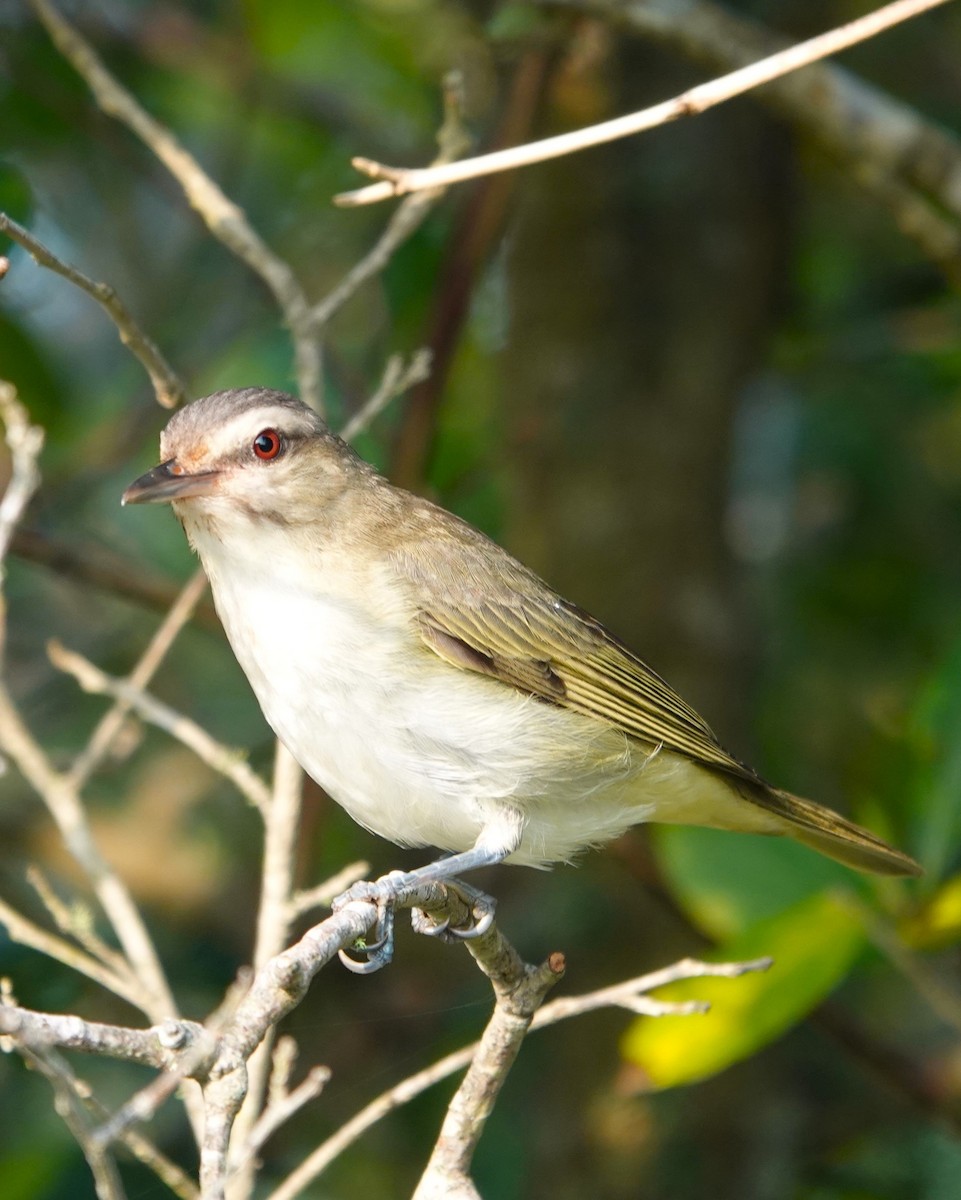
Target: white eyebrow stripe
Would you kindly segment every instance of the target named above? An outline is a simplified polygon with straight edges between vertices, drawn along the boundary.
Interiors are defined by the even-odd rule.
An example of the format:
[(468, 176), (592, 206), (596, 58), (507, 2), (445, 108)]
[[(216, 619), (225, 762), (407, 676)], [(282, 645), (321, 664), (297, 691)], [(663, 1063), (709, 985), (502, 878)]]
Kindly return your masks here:
[(207, 442), (208, 454), (213, 460), (234, 453), (249, 440), (251, 442), (263, 429), (276, 428), (281, 432), (293, 436), (304, 435), (311, 432), (311, 425), (300, 414), (288, 407), (277, 405), (266, 404), (259, 407), (247, 409), (209, 432)]

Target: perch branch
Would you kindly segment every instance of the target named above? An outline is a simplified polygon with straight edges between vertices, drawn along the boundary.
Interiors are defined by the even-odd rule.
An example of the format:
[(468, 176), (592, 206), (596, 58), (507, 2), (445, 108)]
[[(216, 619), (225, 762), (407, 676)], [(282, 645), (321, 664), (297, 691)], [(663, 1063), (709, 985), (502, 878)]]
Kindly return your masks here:
[[(294, 1200), (340, 1155), (387, 1115), (411, 1101), (428, 1089), (469, 1065), (479, 1045), (476, 1041), (446, 1056), (381, 1093), (319, 1146), (269, 1195), (268, 1200)], [(637, 1011), (634, 1001), (644, 999), (650, 990), (681, 980), (710, 976), (735, 977), (746, 972), (767, 969), (771, 960), (764, 959), (738, 964), (714, 964), (685, 959), (664, 969), (575, 997), (563, 997), (546, 1004), (536, 1012), (531, 1023), (532, 1031), (545, 1028), (560, 1021), (613, 1005)], [(677, 1015), (677, 1006), (650, 1000), (649, 1015)]]

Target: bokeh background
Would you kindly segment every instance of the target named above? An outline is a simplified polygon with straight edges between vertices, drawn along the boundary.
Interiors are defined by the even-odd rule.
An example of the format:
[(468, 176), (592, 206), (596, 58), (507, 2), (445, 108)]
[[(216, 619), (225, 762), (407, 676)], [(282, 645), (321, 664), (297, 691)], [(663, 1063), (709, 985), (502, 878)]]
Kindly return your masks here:
[[(621, 635), (707, 716), (724, 742), (777, 783), (848, 812), (924, 860), (921, 882), (863, 880), (790, 844), (691, 830), (636, 831), (605, 852), (547, 874), (502, 868), (486, 877), (506, 932), (528, 958), (567, 953), (566, 992), (585, 991), (692, 954), (774, 953), (779, 963), (765, 980), (692, 988), (719, 1001), (717, 1017), (635, 1024), (609, 1010), (530, 1038), (480, 1145), (476, 1176), (487, 1198), (941, 1200), (961, 1194), (961, 995), (957, 976), (961, 905), (961, 313), (957, 291), (850, 162), (751, 95), (702, 116), (602, 149), (454, 191), (330, 327), (324, 377), (332, 422), (341, 423), (374, 389), (390, 353), (434, 349), (434, 376), (388, 409), (357, 447), (392, 476), (480, 525)], [(432, 157), (445, 71), (463, 72), (466, 122), (479, 148), (569, 129), (661, 100), (710, 76), (681, 50), (615, 27), (596, 12), (434, 0), (100, 1), (65, 6), (122, 81), (185, 142), (318, 299), (373, 245), (389, 209), (335, 210), (330, 196), (356, 184), (351, 155), (416, 166)], [(44, 644), (55, 636), (118, 675), (129, 668), (157, 623), (159, 610), (121, 594), (130, 578), (170, 594), (193, 568), (180, 529), (167, 511), (119, 509), (122, 486), (154, 461), (162, 416), (143, 374), (97, 306), (15, 248), (0, 290), (0, 369), (47, 431), (42, 487), (9, 565), (8, 669), (28, 719), (58, 762), (78, 752), (104, 706), (49, 667)], [(158, 161), (98, 109), (24, 3), (0, 0), (0, 205), (66, 259), (115, 286), (198, 394), (233, 385), (293, 386), (290, 343), (263, 285), (210, 238)], [(260, 847), (256, 820), (230, 788), (160, 733), (134, 726), (87, 791), (101, 844), (142, 902), (187, 1015), (205, 1017), (251, 951)], [(285, 1027), (301, 1042), (303, 1063), (329, 1062), (336, 1074), (324, 1096), (271, 1143), (264, 1179), (274, 1180), (381, 1088), (477, 1035), (490, 992), (465, 953), (401, 932), (395, 965), (371, 980), (327, 970)], [(845, 55), (843, 65), (949, 133), (961, 131), (961, 11), (952, 5)], [(6, 1200), (92, 1196), (92, 1184), (41, 1079), (0, 1058), (0, 1185)], [(154, 684), (157, 694), (269, 769), (272, 742), (254, 701), (209, 610), (184, 633)], [(451, 1091), (449, 1082), (389, 1118), (312, 1188), (314, 1197), (402, 1197), (416, 1181)], [(0, 889), (36, 913), (23, 871), (38, 860), (66, 896), (77, 883), (42, 807), (12, 770), (0, 782)], [(370, 837), (311, 786), (299, 868), (304, 885), (364, 856), (377, 872), (423, 860)], [(26, 1006), (129, 1022), (121, 1002), (0, 935), (0, 968)], [(732, 0), (726, 12), (799, 39), (860, 14), (865, 6), (836, 0)], [(145, 1081), (143, 1075), (97, 1062), (77, 1064), (116, 1103)], [(155, 1124), (165, 1149), (190, 1161), (181, 1115), (170, 1105)], [(161, 1186), (128, 1164), (130, 1195), (160, 1195)]]

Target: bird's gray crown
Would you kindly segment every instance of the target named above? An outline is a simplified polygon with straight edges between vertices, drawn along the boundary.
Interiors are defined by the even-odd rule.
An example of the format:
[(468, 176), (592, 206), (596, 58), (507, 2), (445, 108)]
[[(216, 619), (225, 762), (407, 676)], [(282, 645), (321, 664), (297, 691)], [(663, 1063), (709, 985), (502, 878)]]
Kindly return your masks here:
[(263, 428), (277, 427), (290, 437), (328, 436), (329, 432), (324, 421), (300, 400), (289, 394), (261, 387), (218, 391), (192, 402), (174, 414), (162, 434), (162, 453), (167, 457), (185, 449), (203, 447), (207, 458), (214, 459), (231, 452), (243, 441)]

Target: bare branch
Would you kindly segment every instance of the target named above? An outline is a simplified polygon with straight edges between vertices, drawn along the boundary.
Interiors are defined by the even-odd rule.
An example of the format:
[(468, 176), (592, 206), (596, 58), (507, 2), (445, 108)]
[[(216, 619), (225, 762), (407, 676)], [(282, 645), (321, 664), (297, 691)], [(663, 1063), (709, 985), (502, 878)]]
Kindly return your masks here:
[(4, 425), (5, 440), (11, 456), (11, 472), (9, 481), (0, 503), (0, 669), (4, 661), (6, 638), (6, 602), (3, 590), (6, 576), (5, 559), (16, 528), (40, 481), (37, 460), (43, 445), (43, 430), (30, 423), (28, 412), (18, 399), (14, 386), (4, 381), (0, 381), (0, 417)]
[(108, 70), (96, 52), (47, 0), (30, 0), (33, 8), (60, 52), (86, 82), (101, 110), (125, 124), (161, 161), (182, 188), (188, 202), (203, 219), (210, 233), (263, 280), (275, 298), (293, 338), (299, 391), (303, 401), (320, 410), (322, 385), (320, 349), (314, 333), (309, 304), (290, 266), (269, 247), (251, 225), (244, 211), (230, 200), (167, 128), (151, 116)]
[(379, 413), (395, 398), (430, 377), (432, 355), (430, 349), (422, 348), (414, 353), (406, 366), (401, 355), (394, 355), (389, 359), (380, 384), (375, 392), (357, 412), (348, 421), (340, 432), (340, 436), (346, 441), (350, 441), (369, 427)]
[[(103, 546), (75, 536), (69, 540), (52, 536), (39, 530), (20, 527), (15, 530), (10, 546), (10, 553), (25, 561), (42, 565), (71, 580), (96, 587), (166, 614), (180, 593), (180, 586), (171, 580), (108, 550)], [(198, 605), (195, 621), (209, 629), (222, 629), (210, 601)]]
[[(67, 1126), (83, 1153), (92, 1174), (98, 1200), (127, 1200), (113, 1157), (93, 1138), (88, 1118), (72, 1074), (59, 1055), (48, 1049), (32, 1049), (22, 1046), (19, 1051), (26, 1062), (47, 1079), (53, 1089), (55, 1110)], [(0, 1009), (0, 1022), (3, 1015)]]
[(78, 792), (69, 779), (55, 770), (23, 721), (5, 685), (0, 681), (0, 745), (44, 802), (59, 828), (68, 849), (90, 879), (92, 886), (120, 941), (132, 969), (143, 982), (149, 1002), (143, 1009), (157, 1020), (175, 1015), (175, 1004), (154, 947), (139, 912), (126, 887), (102, 856), (94, 841)]
[(142, 1010), (149, 1004), (149, 997), (128, 972), (119, 973), (65, 939), (40, 927), (0, 898), (0, 921), (12, 941), (29, 947), (79, 972)]
[[(777, 111), (830, 152), (859, 185), (892, 213), (900, 229), (955, 282), (959, 282), (961, 250), (961, 143), (952, 132), (923, 116), (915, 109), (834, 63), (822, 62), (772, 82), (758, 94), (758, 100)], [(614, 22), (631, 33), (656, 40), (714, 69), (732, 70), (782, 50), (788, 44), (784, 38), (709, 0), (689, 0), (681, 7), (672, 0), (636, 0), (623, 4), (610, 0), (542, 0), (550, 7), (591, 13)]]
[[(268, 1200), (294, 1200), (338, 1157), (384, 1117), (411, 1101), (431, 1087), (468, 1066), (480, 1043), (475, 1042), (446, 1056), (381, 1093), (318, 1147), (269, 1195)], [(766, 969), (771, 964), (768, 958), (740, 964), (714, 964), (685, 959), (667, 968), (579, 996), (556, 999), (538, 1010), (531, 1023), (531, 1029), (542, 1029), (563, 1020), (615, 1004), (620, 1007), (634, 1007), (626, 1002), (633, 996), (639, 998), (648, 991), (676, 981), (704, 976), (734, 977), (745, 972)], [(673, 1015), (676, 1005), (661, 1005), (661, 1013)]]
[[(327, 324), (335, 314), (359, 289), (366, 281), (383, 271), (396, 251), (420, 226), (438, 199), (443, 195), (444, 189), (438, 188), (422, 192), (404, 201), (392, 216), (379, 240), (363, 259), (351, 269), (340, 284), (311, 309), (311, 318), (318, 329)], [(437, 166), (454, 161), (470, 146), (470, 139), (463, 126), (462, 80), (459, 72), (449, 72), (444, 82), (445, 119), (437, 135), (439, 151), (432, 164)]]
[[(491, 979), (496, 997), (495, 1007), (466, 1073), (451, 1101), (430, 1158), (414, 1194), (414, 1200), (440, 1200), (444, 1197), (479, 1197), (470, 1178), (471, 1161), (485, 1124), (530, 1027), (534, 1015), (547, 993), (563, 975), (565, 967), (562, 954), (553, 954), (541, 966), (534, 968), (523, 963), (503, 938), (496, 959), (477, 953), (478, 946), (468, 941), (468, 948)], [(490, 934), (478, 939), (478, 943), (486, 942)]]
[[(145, 689), (162, 662), (176, 638), (191, 618), (205, 591), (207, 582), (202, 569), (198, 568), (185, 585), (153, 636), (149, 644), (128, 678), (129, 685), (135, 689)], [(91, 736), (85, 749), (76, 759), (67, 777), (76, 790), (82, 789), (108, 752), (115, 738), (122, 728), (131, 707), (127, 700), (118, 699), (112, 708), (104, 715)]]
[(9, 1037), (19, 1045), (38, 1051), (52, 1047), (108, 1057), (165, 1070), (179, 1070), (188, 1053), (196, 1057), (199, 1048), (202, 1058), (210, 1057), (212, 1042), (203, 1027), (192, 1022), (168, 1021), (157, 1027), (141, 1030), (120, 1026), (86, 1021), (72, 1014), (41, 1013), (13, 1005), (5, 998), (0, 1005), (0, 1036)]
[(119, 975), (128, 974), (128, 966), (123, 956), (103, 941), (97, 934), (93, 926), (93, 916), (85, 904), (66, 905), (55, 892), (39, 868), (32, 866), (27, 869), (27, 879), (61, 932), (77, 941), (90, 954), (109, 969)]
[(193, 720), (179, 713), (129, 681), (109, 676), (83, 656), (67, 649), (58, 641), (51, 641), (47, 647), (49, 659), (56, 668), (73, 676), (84, 691), (92, 694), (113, 696), (145, 720), (166, 732), (193, 751), (206, 764), (232, 782), (251, 804), (266, 814), (271, 804), (270, 790), (245, 759), (242, 751), (226, 746), (215, 739)]
[(14, 531), (40, 481), (37, 460), (43, 445), (44, 436), (41, 427), (31, 425), (27, 411), (17, 398), (16, 391), (10, 383), (0, 381), (0, 416), (5, 428), (5, 439), (11, 455), (12, 465), (11, 477), (0, 504), (0, 588), (4, 580), (2, 562), (6, 557)]
[(333, 876), (312, 888), (295, 892), (291, 900), (291, 921), (315, 908), (328, 907), (336, 896), (347, 890), (351, 884), (364, 878), (371, 868), (368, 862), (359, 860), (343, 868)]
[[(293, 872), (295, 861), (295, 848), (300, 825), (304, 771), (279, 739), (276, 743), (273, 785), (267, 806), (264, 810), (265, 834), (260, 904), (253, 960), (254, 970), (258, 970), (283, 949), (289, 933), (292, 915)], [(253, 1165), (253, 1158), (244, 1151), (261, 1116), (271, 1067), (275, 1026), (271, 1026), (248, 1061), (246, 1073), (246, 1093), (231, 1136), (231, 1169), (236, 1170), (235, 1160), (244, 1156), (243, 1172), (249, 1173)]]
[(283, 1095), (271, 1100), (264, 1112), (251, 1131), (244, 1148), (246, 1159), (251, 1160), (257, 1156), (269, 1138), (301, 1109), (319, 1096), (330, 1079), (331, 1075), (329, 1068), (322, 1066), (315, 1066), (297, 1087)]
[(63, 277), (97, 301), (108, 315), (116, 327), (121, 341), (141, 363), (150, 378), (158, 404), (172, 409), (184, 401), (186, 393), (184, 384), (153, 341), (142, 331), (135, 319), (110, 285), (92, 280), (72, 265), (61, 260), (32, 234), (4, 213), (0, 213), (0, 230), (25, 249), (37, 263)]
[(722, 77), (697, 86), (672, 99), (640, 111), (568, 133), (438, 167), (416, 168), (393, 168), (358, 156), (352, 160), (356, 169), (380, 182), (335, 196), (335, 203), (345, 206), (368, 204), (407, 194), (538, 163), (637, 134), (685, 116), (696, 115), (730, 99), (868, 39), (893, 26), (947, 2), (943, 0), (897, 0), (864, 17), (786, 49)]

